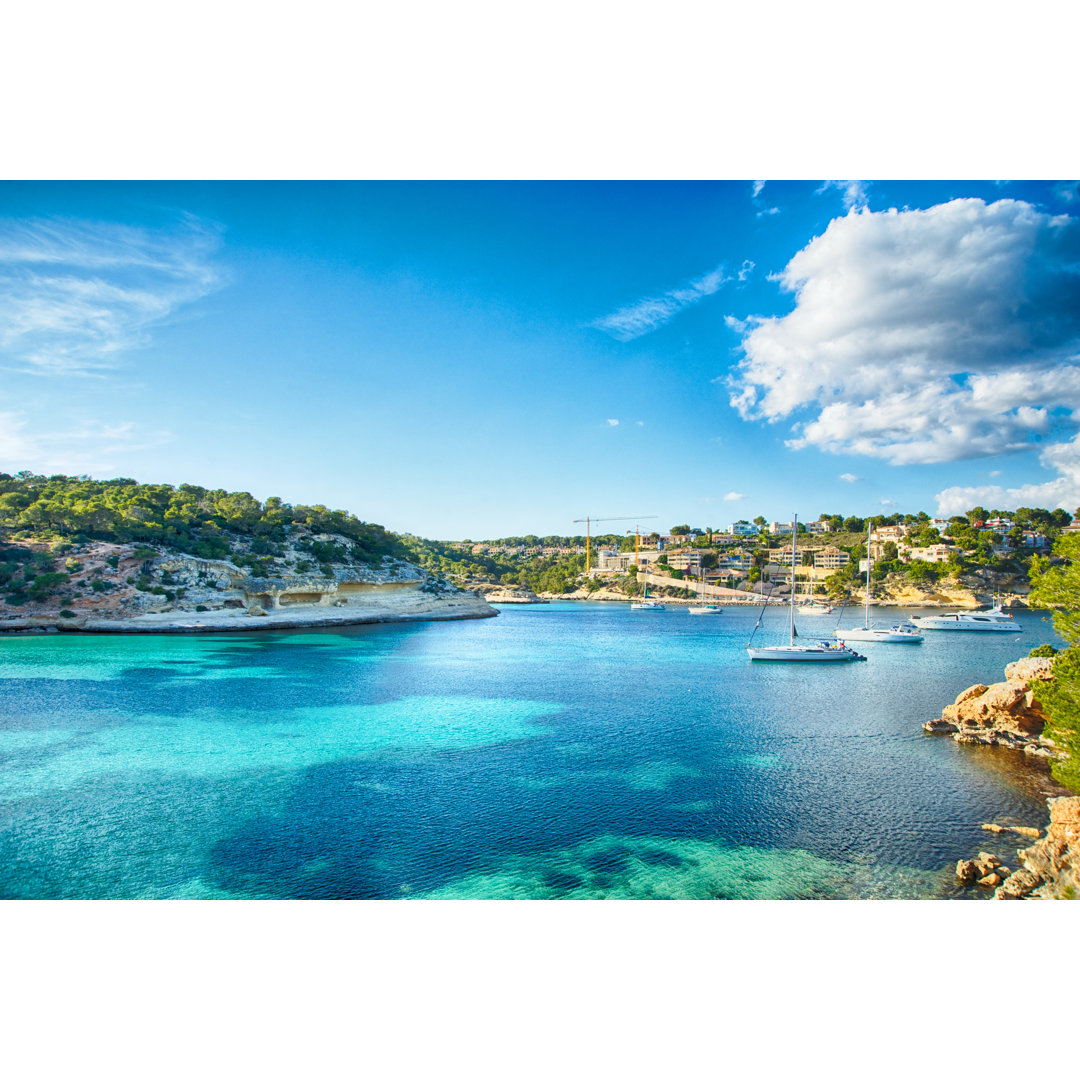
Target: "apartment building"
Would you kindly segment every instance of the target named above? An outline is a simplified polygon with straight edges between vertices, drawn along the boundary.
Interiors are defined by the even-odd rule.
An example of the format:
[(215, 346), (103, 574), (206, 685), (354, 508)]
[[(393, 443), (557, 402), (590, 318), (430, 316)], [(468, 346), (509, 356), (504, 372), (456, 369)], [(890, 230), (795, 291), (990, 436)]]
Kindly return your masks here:
[(890, 541), (897, 543), (906, 537), (911, 531), (910, 527), (906, 525), (893, 525), (891, 526), (880, 526), (871, 532), (870, 536), (871, 542), (875, 541), (886, 542)]
[(948, 561), (949, 557), (956, 549), (944, 544), (937, 544), (926, 547), (905, 547), (900, 552), (900, 557), (904, 562), (916, 560), (932, 563), (943, 563)]
[(815, 569), (837, 570), (848, 565), (851, 560), (850, 554), (833, 545), (829, 545), (814, 553), (813, 564)]

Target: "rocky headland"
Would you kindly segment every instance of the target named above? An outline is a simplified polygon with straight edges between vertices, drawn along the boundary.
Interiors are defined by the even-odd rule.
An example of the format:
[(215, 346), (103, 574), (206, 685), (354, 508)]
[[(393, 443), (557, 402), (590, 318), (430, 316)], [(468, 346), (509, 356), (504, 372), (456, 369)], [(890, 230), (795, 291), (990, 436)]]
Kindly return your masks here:
[[(1005, 667), (1005, 681), (989, 685), (977, 684), (962, 692), (951, 705), (945, 707), (940, 718), (926, 722), (923, 729), (932, 734), (950, 734), (957, 743), (1012, 748), (1032, 758), (1048, 760), (1066, 758), (1068, 753), (1043, 733), (1047, 720), (1039, 701), (1039, 690), (1052, 676), (1052, 657), (1030, 657), (1013, 662)], [(994, 899), (1057, 898), (1076, 899), (1080, 894), (1080, 796), (1062, 795), (1047, 798), (1049, 821), (1045, 833), (1038, 827), (985, 823), (981, 827), (991, 833), (1012, 832), (1037, 842), (1017, 851), (1017, 866), (1013, 869), (992, 853), (980, 852), (975, 859), (959, 860), (955, 871), (961, 885), (993, 890)]]
[(977, 684), (968, 688), (958, 695), (953, 704), (945, 707), (940, 718), (926, 722), (923, 729), (934, 734), (950, 734), (959, 743), (1012, 747), (1033, 756), (1051, 758), (1064, 754), (1052, 741), (1043, 735), (1046, 719), (1038, 699), (1039, 685), (1050, 679), (1052, 672), (1052, 659), (1048, 657), (1021, 658), (1005, 667), (1005, 681), (989, 685)]
[[(65, 593), (25, 605), (16, 613), (0, 615), (0, 632), (48, 632), (173, 633), (242, 631), (369, 623), (494, 617), (498, 612), (474, 592), (461, 589), (410, 563), (388, 556), (373, 562), (355, 558), (354, 545), (347, 538), (294, 527), (273, 557), (252, 558), (251, 545), (239, 540), (232, 542), (229, 559), (203, 559), (160, 547), (91, 541), (69, 552)], [(333, 544), (340, 555), (332, 562), (315, 563), (307, 554), (313, 544)]]

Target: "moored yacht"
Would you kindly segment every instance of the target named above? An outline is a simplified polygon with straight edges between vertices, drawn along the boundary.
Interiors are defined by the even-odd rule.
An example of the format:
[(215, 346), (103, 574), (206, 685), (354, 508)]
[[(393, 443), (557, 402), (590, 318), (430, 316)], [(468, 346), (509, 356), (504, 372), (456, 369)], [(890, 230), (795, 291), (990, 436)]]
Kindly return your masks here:
[(664, 610), (665, 606), (663, 603), (648, 597), (648, 585), (646, 584), (642, 600), (632, 602), (630, 606), (632, 610)]
[(834, 610), (832, 606), (814, 601), (810, 601), (797, 608), (797, 612), (802, 615), (824, 615), (831, 614)]
[(1016, 622), (1011, 614), (1004, 612), (999, 603), (987, 611), (968, 611), (945, 614), (914, 617), (911, 621), (920, 629), (989, 632), (1021, 632), (1024, 628)]
[(854, 627), (844, 630), (838, 629), (834, 631), (834, 636), (840, 640), (873, 641), (888, 643), (898, 643), (919, 644), (925, 639), (918, 631), (918, 627), (909, 622), (896, 624), (888, 628), (871, 627), (869, 617), (870, 585), (870, 539), (872, 532), (872, 523), (868, 528), (867, 551), (867, 561), (864, 609), (864, 626)]
[(723, 608), (715, 604), (710, 604), (706, 602), (704, 577), (704, 570), (702, 570), (700, 588), (699, 603), (688, 608), (689, 615), (714, 615), (723, 613)]
[(789, 607), (789, 644), (784, 645), (753, 647), (752, 643), (767, 605), (763, 603), (762, 610), (746, 647), (750, 660), (769, 661), (801, 661), (805, 662), (866, 660), (864, 656), (847, 647), (843, 642), (817, 641), (811, 644), (795, 644), (798, 636), (795, 626), (795, 576), (797, 537), (797, 514), (793, 522), (792, 545), (792, 571)]

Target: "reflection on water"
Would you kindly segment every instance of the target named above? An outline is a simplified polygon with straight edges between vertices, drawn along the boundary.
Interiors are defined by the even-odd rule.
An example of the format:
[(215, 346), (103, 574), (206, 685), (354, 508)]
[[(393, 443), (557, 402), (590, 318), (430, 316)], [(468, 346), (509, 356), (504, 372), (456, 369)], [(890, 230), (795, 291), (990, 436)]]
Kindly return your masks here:
[(556, 604), (506, 610), (495, 620), (236, 636), (27, 636), (0, 638), (0, 897), (311, 897), (754, 898), (947, 896), (957, 894), (950, 866), (981, 848), (1015, 861), (1016, 835), (980, 831), (981, 822), (1043, 824), (1047, 771), (1012, 751), (966, 747), (921, 733), (920, 725), (969, 684), (999, 680), (1004, 665), (1054, 634), (1039, 616), (1019, 615), (1023, 635), (930, 635), (918, 650), (867, 643), (868, 664), (842, 666), (750, 665), (743, 646), (757, 612), (735, 611), (704, 621), (674, 609), (645, 618), (618, 605)]

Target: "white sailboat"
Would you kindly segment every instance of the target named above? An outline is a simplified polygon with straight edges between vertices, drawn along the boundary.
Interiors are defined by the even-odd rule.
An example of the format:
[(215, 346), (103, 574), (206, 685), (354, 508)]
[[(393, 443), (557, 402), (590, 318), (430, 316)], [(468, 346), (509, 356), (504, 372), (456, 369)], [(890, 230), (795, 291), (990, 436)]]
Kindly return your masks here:
[(699, 597), (700, 604), (689, 606), (688, 611), (689, 615), (712, 615), (723, 613), (723, 608), (717, 605), (705, 603), (704, 569), (702, 570), (701, 577)]
[(895, 624), (889, 628), (871, 627), (869, 617), (870, 585), (870, 537), (873, 524), (868, 527), (867, 561), (864, 614), (864, 627), (853, 627), (846, 630), (836, 629), (833, 635), (842, 641), (848, 640), (919, 644), (925, 639), (911, 622)]
[(835, 609), (827, 603), (822, 603), (814, 600), (812, 596), (812, 581), (808, 583), (807, 596), (805, 601), (797, 607), (797, 613), (801, 615), (809, 615), (814, 616), (831, 614)]
[(632, 602), (630, 606), (632, 610), (665, 610), (664, 604), (654, 599), (649, 599), (648, 594), (648, 585), (646, 581), (644, 593), (641, 601)]
[[(823, 640), (808, 644), (796, 644), (797, 632), (795, 626), (795, 571), (797, 540), (797, 515), (793, 524), (791, 591), (789, 604), (790, 634), (789, 644), (756, 648), (752, 646), (753, 638), (761, 621), (761, 614), (746, 648), (751, 660), (796, 661), (835, 661), (866, 660), (864, 656), (849, 648), (842, 642)], [(762, 615), (765, 609), (763, 604)]]

